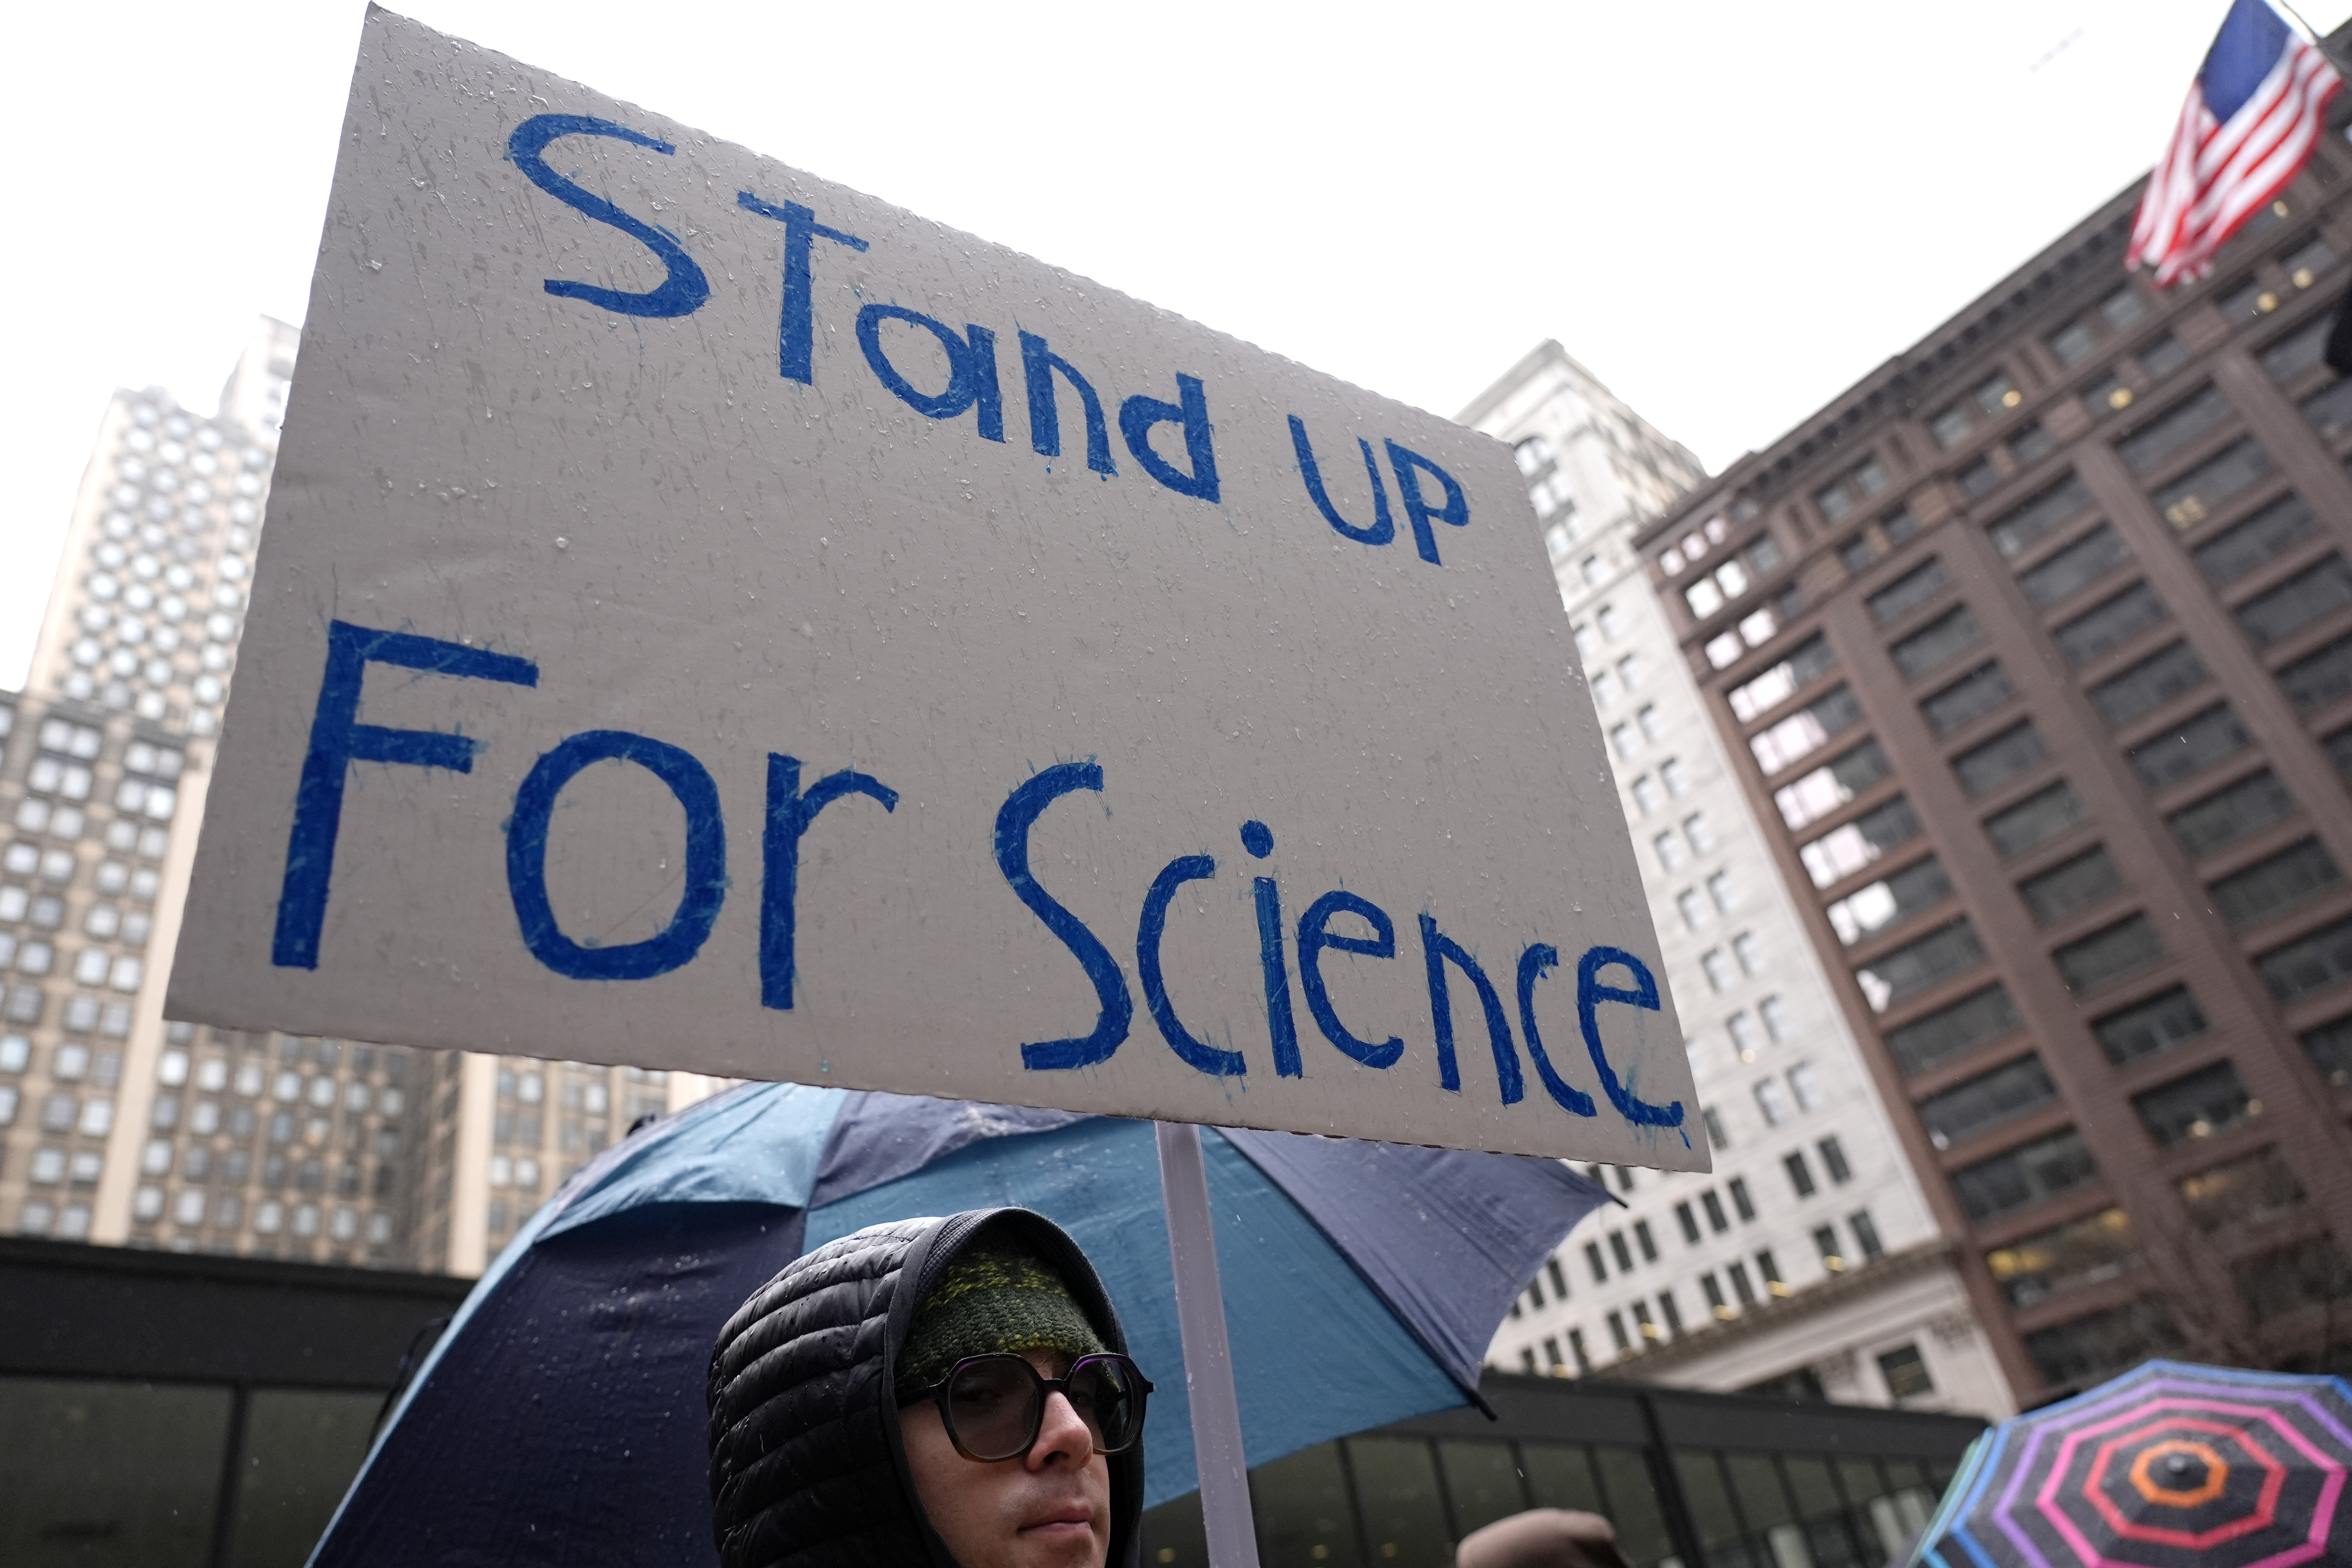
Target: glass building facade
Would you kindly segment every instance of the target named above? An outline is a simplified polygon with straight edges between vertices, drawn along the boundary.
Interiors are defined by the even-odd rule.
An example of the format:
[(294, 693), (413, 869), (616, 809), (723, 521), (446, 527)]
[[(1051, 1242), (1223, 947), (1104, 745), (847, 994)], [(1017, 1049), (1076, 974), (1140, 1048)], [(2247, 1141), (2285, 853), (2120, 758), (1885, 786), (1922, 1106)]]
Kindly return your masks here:
[[(1465, 1409), (1318, 1446), (1253, 1469), (1251, 1489), (1261, 1563), (1276, 1568), (1451, 1568), (1455, 1543), (1475, 1530), (1530, 1508), (1552, 1507), (1600, 1512), (1613, 1522), (1624, 1554), (1638, 1568), (1863, 1568), (1899, 1557), (1917, 1536), (1980, 1422), (1968, 1418), (1725, 1396), (1590, 1380), (1565, 1383), (1489, 1373), (1485, 1389), (1499, 1417), (1494, 1424)], [(1148, 1513), (1144, 1560), (1157, 1568), (1207, 1568), (1197, 1497), (1185, 1497)]]

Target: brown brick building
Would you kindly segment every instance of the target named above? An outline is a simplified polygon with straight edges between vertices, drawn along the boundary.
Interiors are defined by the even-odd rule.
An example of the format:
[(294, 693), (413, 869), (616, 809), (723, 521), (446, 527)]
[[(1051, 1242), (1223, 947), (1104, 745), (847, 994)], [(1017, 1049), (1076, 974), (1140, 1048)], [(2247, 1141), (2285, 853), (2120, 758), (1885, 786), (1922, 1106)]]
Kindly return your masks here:
[(2031, 1403), (2159, 1352), (2284, 1366), (2352, 1365), (2352, 388), (2319, 361), (2331, 311), (2352, 285), (2352, 158), (2341, 110), (2303, 178), (2226, 250), (2211, 279), (2159, 295), (2121, 267), (2137, 186), (1789, 434), (1696, 491), (1636, 542), (1759, 811), (1945, 1227), (1963, 1241), (1969, 1288), (2021, 1398)]

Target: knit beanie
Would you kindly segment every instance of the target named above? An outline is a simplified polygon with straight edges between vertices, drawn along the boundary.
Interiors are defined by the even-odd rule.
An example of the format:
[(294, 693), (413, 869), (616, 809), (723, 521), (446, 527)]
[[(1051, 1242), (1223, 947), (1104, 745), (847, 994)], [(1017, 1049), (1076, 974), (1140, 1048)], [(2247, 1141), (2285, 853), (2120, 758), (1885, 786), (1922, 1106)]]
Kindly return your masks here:
[(958, 1361), (983, 1353), (1052, 1349), (1076, 1356), (1101, 1352), (1107, 1349), (1059, 1275), (1035, 1254), (1014, 1246), (982, 1243), (965, 1250), (952, 1261), (922, 1304), (898, 1361), (896, 1390), (901, 1395), (939, 1382)]

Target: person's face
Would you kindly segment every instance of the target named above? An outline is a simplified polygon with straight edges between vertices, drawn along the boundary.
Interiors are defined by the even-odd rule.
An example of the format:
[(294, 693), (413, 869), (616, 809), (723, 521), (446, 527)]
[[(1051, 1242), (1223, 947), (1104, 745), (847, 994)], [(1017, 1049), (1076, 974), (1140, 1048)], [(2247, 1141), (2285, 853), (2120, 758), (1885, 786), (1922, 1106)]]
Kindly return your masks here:
[[(899, 1411), (904, 1441), (919, 1500), (931, 1524), (962, 1568), (1104, 1568), (1110, 1530), (1108, 1458), (1093, 1451), (1091, 1433), (1062, 1394), (1049, 1394), (1040, 1432), (1026, 1454), (994, 1462), (971, 1460), (954, 1449), (936, 1405), (927, 1398)], [(1056, 1351), (1024, 1352), (1043, 1377), (1058, 1378), (1072, 1358)]]

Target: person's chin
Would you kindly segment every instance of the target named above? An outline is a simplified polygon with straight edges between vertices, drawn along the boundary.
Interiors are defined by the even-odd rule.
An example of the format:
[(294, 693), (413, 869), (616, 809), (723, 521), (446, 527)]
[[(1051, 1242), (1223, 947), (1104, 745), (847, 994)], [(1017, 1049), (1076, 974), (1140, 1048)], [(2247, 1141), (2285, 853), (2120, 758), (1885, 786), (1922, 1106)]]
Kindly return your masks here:
[(1097, 1561), (1097, 1538), (1091, 1520), (1049, 1521), (1021, 1529), (1017, 1536), (1017, 1555), (1024, 1568), (1071, 1568)]

